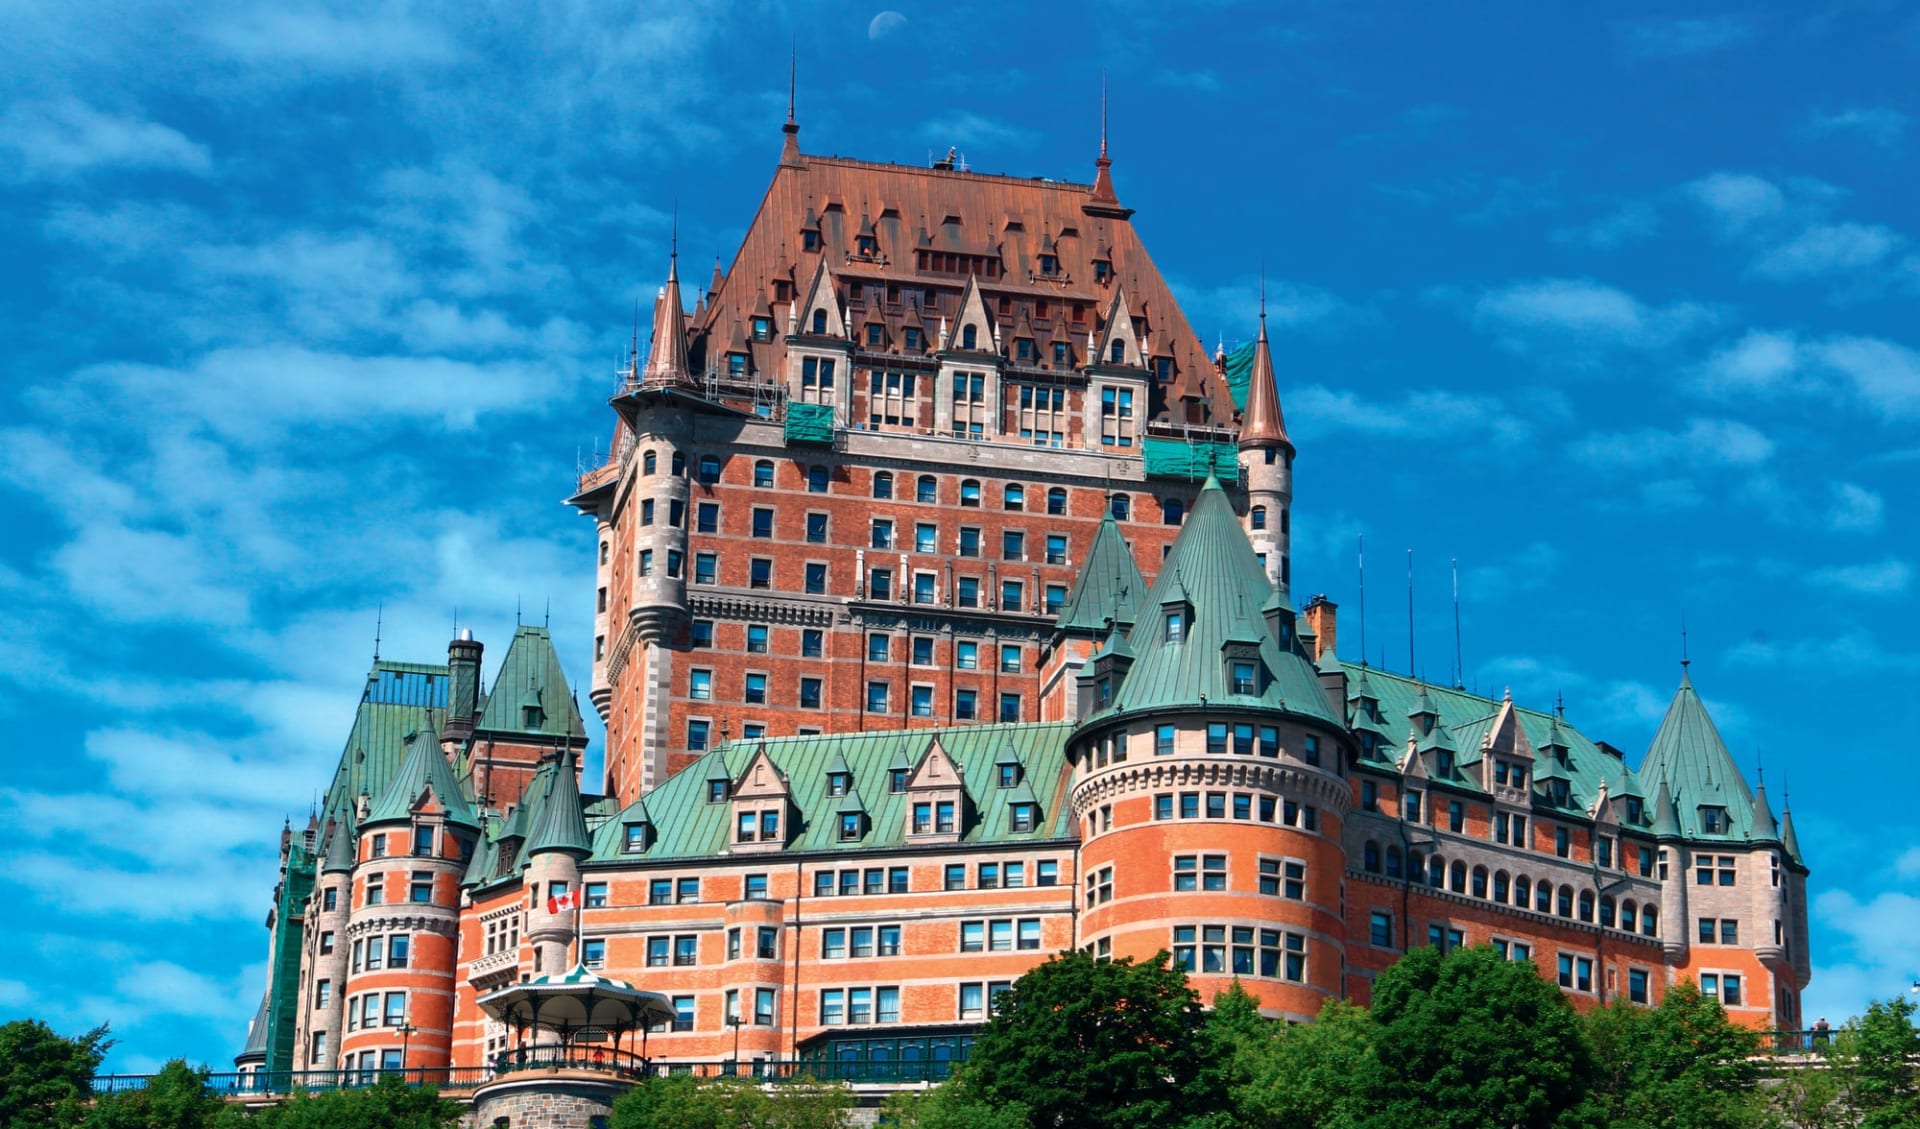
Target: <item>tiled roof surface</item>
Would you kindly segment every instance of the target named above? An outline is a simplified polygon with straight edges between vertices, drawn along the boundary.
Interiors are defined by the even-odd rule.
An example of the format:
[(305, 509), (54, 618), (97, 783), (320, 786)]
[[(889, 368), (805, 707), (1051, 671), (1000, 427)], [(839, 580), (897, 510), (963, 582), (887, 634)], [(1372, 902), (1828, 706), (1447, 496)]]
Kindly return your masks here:
[(551, 764), (547, 783), (531, 821), (525, 852), (527, 857), (547, 851), (572, 852), (583, 857), (591, 852), (592, 845), (584, 815), (573, 756), (569, 751)]

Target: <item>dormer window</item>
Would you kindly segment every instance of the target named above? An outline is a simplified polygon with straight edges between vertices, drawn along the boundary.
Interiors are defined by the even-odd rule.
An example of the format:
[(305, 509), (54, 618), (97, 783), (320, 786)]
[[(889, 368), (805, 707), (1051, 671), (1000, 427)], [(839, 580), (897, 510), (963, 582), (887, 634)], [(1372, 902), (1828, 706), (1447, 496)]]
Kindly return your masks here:
[(961, 348), (974, 351), (977, 347), (977, 327), (971, 323), (962, 327), (961, 334)]
[(1706, 834), (1724, 834), (1729, 826), (1725, 808), (1719, 807), (1704, 807), (1699, 808), (1701, 831)]
[(707, 780), (707, 803), (720, 803), (725, 802), (729, 799), (730, 789), (730, 783), (727, 779), (715, 779)]
[(1104, 259), (1097, 259), (1093, 263), (1094, 280), (1099, 283), (1105, 283), (1111, 276), (1111, 263)]
[(1021, 338), (1016, 340), (1016, 359), (1023, 362), (1031, 362), (1037, 359), (1033, 340), (1029, 338)]
[(1039, 273), (1046, 275), (1052, 275), (1058, 273), (1058, 260), (1056, 256), (1049, 254), (1041, 254), (1039, 258)]
[(858, 253), (863, 256), (871, 257), (877, 254), (877, 237), (869, 235), (858, 236), (856, 242)]
[(878, 347), (884, 344), (884, 327), (877, 323), (869, 323), (866, 328), (866, 342), (868, 346)]
[(770, 318), (757, 316), (752, 319), (752, 334), (755, 341), (765, 342), (770, 340), (772, 335), (772, 323)]
[(1452, 752), (1447, 750), (1438, 750), (1436, 757), (1437, 774), (1444, 776), (1452, 775), (1454, 771), (1454, 757)]
[(523, 724), (526, 729), (535, 729), (542, 725), (545, 719), (544, 711), (540, 706), (532, 705), (523, 708)]
[(825, 335), (827, 331), (827, 312), (823, 309), (816, 309), (812, 314), (810, 326), (811, 333), (815, 335)]
[(906, 792), (909, 771), (907, 768), (897, 768), (891, 770), (889, 774), (889, 792), (897, 794)]
[(860, 840), (862, 828), (862, 815), (856, 812), (850, 812), (839, 815), (838, 840), (842, 842), (853, 842)]
[(1020, 766), (1016, 763), (1007, 763), (999, 765), (998, 786), (1002, 788), (1011, 788), (1016, 786), (1020, 779)]
[(1251, 695), (1258, 694), (1258, 664), (1252, 660), (1235, 660), (1230, 664), (1231, 684), (1232, 692), (1236, 694)]
[(622, 847), (623, 853), (634, 854), (645, 852), (650, 836), (650, 825), (643, 822), (624, 825), (624, 835)]
[(738, 376), (745, 373), (747, 359), (745, 353), (727, 353), (727, 370), (729, 375)]
[(1069, 346), (1064, 342), (1054, 342), (1053, 347), (1053, 363), (1064, 366), (1070, 364)]
[(1105, 706), (1111, 703), (1111, 677), (1103, 676), (1096, 679), (1095, 684), (1096, 703), (1100, 706)]
[(1550, 790), (1553, 803), (1558, 806), (1567, 806), (1569, 802), (1569, 787), (1566, 781), (1556, 780), (1552, 782)]
[(920, 352), (924, 350), (922, 330), (912, 327), (907, 327), (903, 334), (903, 347), (910, 352)]
[(1115, 364), (1123, 364), (1125, 359), (1125, 344), (1123, 340), (1117, 339), (1112, 342), (1110, 350), (1110, 361)]
[(1164, 382), (1172, 380), (1173, 376), (1173, 362), (1171, 357), (1162, 356), (1154, 358), (1154, 373), (1157, 380)]
[(809, 230), (803, 233), (803, 250), (810, 252), (819, 251), (821, 244), (821, 237), (817, 231)]
[(834, 797), (845, 796), (851, 788), (851, 774), (839, 772), (827, 774), (827, 794)]
[(1037, 822), (1036, 805), (1025, 803), (1019, 803), (1011, 806), (1010, 813), (1010, 830), (1016, 833), (1026, 833), (1034, 830)]
[(1181, 610), (1169, 610), (1166, 614), (1164, 628), (1164, 642), (1178, 643), (1183, 641), (1185, 629), (1185, 613)]
[(1637, 824), (1643, 822), (1644, 816), (1642, 801), (1637, 797), (1626, 797), (1625, 802), (1625, 811), (1628, 822)]

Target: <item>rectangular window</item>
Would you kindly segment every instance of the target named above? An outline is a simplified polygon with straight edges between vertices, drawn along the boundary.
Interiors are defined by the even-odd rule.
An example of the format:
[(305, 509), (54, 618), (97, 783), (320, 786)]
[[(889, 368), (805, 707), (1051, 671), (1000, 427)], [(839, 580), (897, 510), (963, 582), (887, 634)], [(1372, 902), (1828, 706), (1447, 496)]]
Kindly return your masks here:
[(1649, 979), (1647, 970), (1634, 968), (1629, 970), (1628, 981), (1628, 995), (1631, 1002), (1641, 1004), (1649, 1004)]
[(677, 880), (675, 890), (676, 902), (680, 904), (696, 903), (700, 901), (700, 879), (696, 877), (684, 877)]
[(696, 507), (696, 531), (702, 533), (718, 533), (720, 511), (718, 502), (699, 502)]
[(1459, 801), (1448, 801), (1448, 829), (1452, 832), (1458, 833), (1464, 829), (1464, 805)]
[(691, 935), (683, 935), (673, 938), (673, 965), (678, 966), (693, 966), (697, 964), (697, 936)]
[(1570, 856), (1570, 832), (1568, 828), (1563, 826), (1556, 826), (1554, 830), (1555, 846), (1555, 852), (1558, 857), (1566, 858)]
[(429, 872), (412, 872), (409, 883), (409, 902), (413, 904), (426, 904), (432, 902), (433, 886), (433, 875)]
[(1173, 818), (1174, 811), (1173, 806), (1174, 798), (1172, 793), (1161, 793), (1154, 796), (1154, 819), (1159, 820), (1169, 820)]
[(846, 1022), (845, 1001), (845, 992), (841, 989), (823, 989), (820, 994), (819, 1023), (824, 1026), (842, 1025)]
[(756, 624), (749, 624), (747, 628), (747, 644), (746, 649), (748, 653), (766, 653), (768, 649), (768, 635), (769, 629), (766, 625)]
[(958, 1019), (963, 1020), (979, 1020), (984, 1018), (984, 1001), (983, 984), (977, 983), (960, 983), (958, 990)]
[(887, 713), (888, 705), (889, 685), (884, 682), (870, 682), (867, 687), (866, 702), (866, 711), (872, 713)]
[(751, 522), (751, 537), (757, 539), (769, 539), (773, 537), (775, 512), (772, 508), (755, 507), (752, 511)]
[(773, 561), (769, 558), (754, 557), (750, 559), (749, 582), (749, 587), (753, 589), (767, 589), (771, 587), (771, 579), (773, 568)]
[(588, 969), (599, 969), (605, 966), (606, 941), (602, 939), (587, 939), (582, 942), (582, 962)]
[(388, 939), (388, 964), (390, 969), (401, 969), (409, 966), (410, 942), (409, 934), (392, 934)]
[(1389, 947), (1393, 946), (1393, 919), (1390, 913), (1374, 909), (1370, 914), (1370, 943), (1376, 946)]
[(776, 1022), (776, 1007), (777, 993), (775, 989), (758, 987), (755, 991), (754, 1024), (758, 1026), (773, 1026)]
[(962, 864), (948, 864), (943, 870), (943, 890), (964, 890), (966, 886), (966, 867)]
[(695, 997), (688, 995), (673, 997), (674, 1018), (670, 1028), (676, 1032), (689, 1032), (694, 1030), (695, 1012)]
[(384, 998), (382, 1025), (389, 1027), (401, 1027), (407, 1025), (406, 996), (405, 992), (387, 992)]

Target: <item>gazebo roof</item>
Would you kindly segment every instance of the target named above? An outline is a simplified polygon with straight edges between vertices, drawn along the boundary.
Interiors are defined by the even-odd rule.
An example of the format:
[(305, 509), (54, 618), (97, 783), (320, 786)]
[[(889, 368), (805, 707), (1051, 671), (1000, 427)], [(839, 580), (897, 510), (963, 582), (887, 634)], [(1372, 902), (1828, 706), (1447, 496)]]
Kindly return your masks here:
[(547, 975), (512, 984), (480, 997), (477, 1003), (488, 1016), (514, 1027), (548, 1028), (566, 1038), (583, 1029), (597, 1028), (612, 1032), (632, 1031), (655, 1021), (671, 1021), (675, 1011), (665, 995), (644, 991), (627, 982), (603, 977), (576, 963), (572, 970), (560, 976)]

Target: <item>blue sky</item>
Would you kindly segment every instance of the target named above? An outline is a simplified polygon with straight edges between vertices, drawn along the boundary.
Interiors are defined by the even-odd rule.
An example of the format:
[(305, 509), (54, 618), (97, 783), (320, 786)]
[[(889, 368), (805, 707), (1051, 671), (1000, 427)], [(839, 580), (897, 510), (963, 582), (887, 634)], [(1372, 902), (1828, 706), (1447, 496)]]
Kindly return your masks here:
[(1913, 781), (1906, 712), (1920, 667), (1914, 579), (1920, 450), (1919, 15), (1900, 2), (1741, 7), (1341, 4), (898, 5), (897, 12), (783, 4), (270, 6), (213, 1), (188, 5), (0, 4), (9, 64), (0, 70), (0, 323), (9, 345), (0, 366), (0, 718), (10, 746), (0, 796), (0, 889), (17, 923), (0, 933), (0, 1017), (37, 1014), (70, 1031), (110, 1019), (123, 1040), (110, 1066), (145, 1071), (172, 1055), (226, 1064), (261, 992), (273, 858), (282, 816), (301, 820), (343, 741), (384, 603), (386, 655), (437, 659), (457, 617), (501, 650), (518, 605), (551, 619), (576, 680), (589, 657), (590, 526), (558, 504), (611, 425), (604, 404), (635, 304), (660, 283), (675, 204), (689, 279), (735, 246), (775, 166), (793, 43), (805, 149), (915, 164), (953, 144), (976, 170), (1086, 180), (1097, 145), (1100, 70), (1109, 71), (1115, 184), (1200, 333), (1231, 345), (1251, 335), (1263, 262), (1284, 405), (1298, 444), (1295, 589), (1341, 602), (1343, 652), (1358, 654), (1354, 540), (1364, 533), (1373, 574), (1370, 657), (1406, 669), (1405, 550), (1414, 550), (1419, 665), (1436, 680), (1452, 673), (1449, 560), (1459, 560), (1466, 682), (1543, 707), (1564, 693), (1570, 719), (1639, 757), (1674, 687), (1684, 619), (1696, 678), (1743, 766), (1763, 760), (1775, 802), (1788, 787), (1813, 872), (1815, 975), (1805, 1013), (1840, 1019), (1920, 973), (1920, 811), (1897, 793)]

